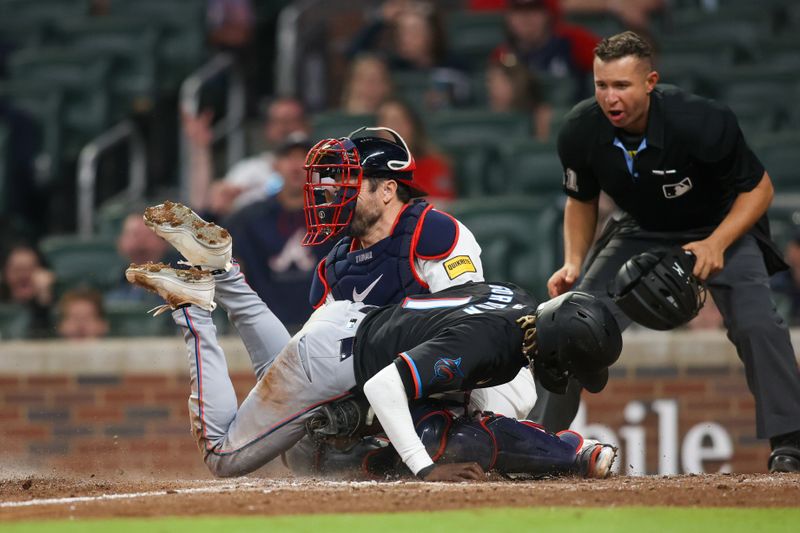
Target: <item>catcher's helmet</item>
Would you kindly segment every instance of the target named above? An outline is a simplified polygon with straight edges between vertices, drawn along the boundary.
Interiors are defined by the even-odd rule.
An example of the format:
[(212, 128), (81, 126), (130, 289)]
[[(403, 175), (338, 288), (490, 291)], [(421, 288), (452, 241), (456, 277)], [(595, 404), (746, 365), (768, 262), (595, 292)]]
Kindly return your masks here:
[(601, 391), (608, 381), (608, 367), (618, 359), (622, 348), (621, 333), (615, 318), (606, 305), (596, 297), (586, 293), (574, 291), (563, 294), (540, 305), (537, 309), (535, 317), (535, 345), (529, 357), (534, 375), (545, 388), (556, 393), (565, 394), (568, 378), (573, 375), (586, 390), (595, 393)]
[[(369, 128), (364, 127), (343, 138), (335, 139), (324, 139), (311, 148), (306, 159), (306, 178), (304, 203), (307, 232), (303, 241), (303, 245), (314, 245), (322, 243), (344, 230), (351, 222), (363, 177), (393, 179), (407, 187), (412, 198), (427, 194), (413, 183), (413, 175), (416, 165), (406, 143), (401, 136), (392, 129), (383, 127)], [(386, 130), (394, 137), (394, 141), (363, 133)]]
[(628, 260), (619, 270), (614, 280), (613, 299), (626, 315), (636, 322), (649, 328), (657, 330), (669, 330), (684, 324), (696, 316), (705, 302), (706, 294), (704, 286), (692, 273), (695, 262), (694, 254), (677, 247), (673, 249), (642, 253)]

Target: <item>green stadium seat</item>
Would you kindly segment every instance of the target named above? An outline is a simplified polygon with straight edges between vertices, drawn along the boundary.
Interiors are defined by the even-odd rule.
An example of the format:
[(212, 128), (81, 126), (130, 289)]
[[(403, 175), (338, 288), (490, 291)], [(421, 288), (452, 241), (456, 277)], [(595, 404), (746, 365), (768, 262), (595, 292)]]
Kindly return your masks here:
[(5, 214), (9, 206), (7, 205), (10, 186), (7, 180), (9, 179), (8, 172), (10, 146), (9, 142), (10, 134), (9, 128), (0, 123), (0, 215)]
[(104, 237), (110, 239), (116, 239), (121, 232), (124, 221), (131, 210), (131, 205), (127, 199), (117, 199), (113, 198), (103, 202), (97, 209), (96, 224), (97, 236)]
[(124, 302), (116, 302), (105, 305), (106, 314), (110, 327), (109, 335), (113, 337), (141, 337), (169, 335), (175, 331), (170, 322), (153, 318), (148, 312), (153, 306), (147, 304)]
[[(62, 115), (62, 123), (70, 135), (65, 135), (65, 144), (71, 151), (76, 153), (86, 139), (97, 134), (109, 126), (109, 97), (107, 89), (108, 79), (111, 69), (111, 61), (95, 52), (89, 51), (42, 48), (41, 49), (21, 50), (12, 55), (9, 61), (9, 71), (14, 82), (45, 83), (64, 92)], [(76, 138), (75, 132), (81, 136)]]
[(544, 101), (554, 106), (562, 107), (575, 104), (575, 96), (578, 88), (577, 83), (572, 77), (558, 77), (541, 74), (536, 77), (541, 87)]
[(561, 189), (563, 169), (554, 143), (544, 143), (531, 139), (508, 140), (501, 148), (504, 163), (506, 182), (505, 194), (548, 195), (560, 194)]
[(778, 132), (768, 135), (757, 136), (748, 143), (765, 167), (773, 182), (777, 194), (790, 193), (800, 193), (800, 153), (797, 148), (800, 144), (800, 130)]
[(495, 147), (484, 143), (458, 143), (454, 144), (442, 143), (441, 148), (449, 156), (453, 166), (454, 175), (460, 198), (474, 198), (492, 194), (497, 194), (503, 190), (500, 173), (499, 156)]
[(56, 277), (58, 289), (63, 289), (78, 285), (90, 285), (102, 290), (113, 286), (119, 281), (120, 273), (126, 264), (117, 254), (115, 240), (106, 238), (85, 239), (75, 235), (49, 236), (41, 241), (40, 248)]
[(487, 280), (510, 281), (528, 289), (539, 299), (546, 299), (546, 281), (561, 262), (560, 239), (562, 213), (550, 199), (522, 196), (518, 195), (459, 201), (450, 204), (448, 210), (472, 231), (481, 247), (484, 275)]
[(753, 2), (749, 13), (744, 13), (740, 10), (732, 9), (720, 9), (711, 14), (698, 10), (683, 10), (674, 12), (671, 17), (669, 27), (659, 38), (666, 51), (667, 47), (666, 40), (672, 38), (679, 40), (683, 38), (691, 40), (699, 39), (711, 43), (735, 43), (743, 57), (751, 56), (755, 51), (757, 42), (760, 36), (769, 34), (772, 30), (770, 16), (767, 10), (760, 9), (757, 2)]
[(61, 18), (78, 15), (88, 15), (93, 0), (0, 0), (0, 16), (7, 17), (17, 20), (28, 20), (32, 19), (51, 20), (57, 20)]
[(491, 143), (495, 144), (509, 138), (529, 136), (531, 131), (530, 117), (515, 113), (496, 113), (486, 110), (453, 110), (441, 111), (432, 115), (427, 122), (429, 133), (437, 142), (450, 145), (458, 143)]
[(312, 117), (312, 139), (316, 141), (327, 138), (335, 138), (344, 137), (348, 135), (352, 132), (364, 126), (376, 126), (376, 117), (373, 115), (354, 115), (339, 111), (331, 111), (317, 114)]
[(109, 75), (109, 87), (115, 99), (116, 120), (128, 115), (132, 104), (139, 110), (146, 110), (152, 106), (156, 96), (157, 82), (157, 47), (160, 37), (160, 28), (153, 22), (146, 19), (132, 19), (128, 17), (115, 17), (106, 16), (84, 19), (67, 19), (58, 22), (48, 36), (49, 43), (96, 54), (109, 59), (111, 63), (111, 71)]
[(566, 16), (568, 24), (581, 26), (595, 34), (601, 37), (608, 37), (620, 33), (626, 29), (623, 23), (617, 18), (606, 13), (599, 13), (595, 14), (589, 13), (584, 14), (576, 13), (571, 13)]
[(421, 114), (425, 112), (426, 108), (426, 95), (431, 87), (431, 82), (429, 73), (425, 72), (395, 72), (391, 73), (392, 83), (394, 87), (395, 94), (411, 106)]
[(26, 113), (36, 122), (41, 136), (40, 153), (37, 157), (37, 177), (44, 186), (58, 179), (62, 156), (62, 135), (61, 116), (64, 96), (62, 90), (52, 87), (48, 82), (32, 81), (1, 81), (0, 86), (0, 98), (6, 98), (13, 107)]
[(447, 15), (446, 24), (449, 48), (453, 54), (465, 60), (477, 70), (483, 70), (492, 50), (505, 39), (505, 31), (504, 14), (500, 12), (483, 12), (455, 11)]
[(78, 16), (88, 16), (92, 0), (0, 0), (0, 34), (6, 42), (13, 43), (19, 48), (33, 47), (41, 45), (45, 32), (53, 22), (66, 18)]
[(0, 304), (0, 341), (25, 338), (29, 328), (31, 319), (29, 311), (24, 307), (14, 304), (5, 304)]
[(134, 2), (126, 0), (110, 0), (110, 12), (112, 16), (131, 19), (145, 19), (159, 26), (161, 33), (157, 49), (157, 54), (159, 65), (158, 77), (161, 90), (174, 91), (186, 77), (206, 60), (206, 14), (207, 4), (206, 0), (138, 0)]
[(776, 195), (768, 211), (770, 223), (770, 228), (773, 240), (778, 245), (779, 249), (784, 250), (789, 242), (800, 230), (800, 193), (782, 193)]

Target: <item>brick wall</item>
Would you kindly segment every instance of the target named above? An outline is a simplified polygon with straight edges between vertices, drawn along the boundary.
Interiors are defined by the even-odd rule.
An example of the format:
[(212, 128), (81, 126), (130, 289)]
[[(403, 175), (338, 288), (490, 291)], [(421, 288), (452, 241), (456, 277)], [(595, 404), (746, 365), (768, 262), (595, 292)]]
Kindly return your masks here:
[[(104, 341), (78, 344), (51, 342), (0, 343), (0, 423), (4, 449), (0, 470), (62, 472), (71, 471), (88, 474), (140, 473), (145, 475), (209, 477), (189, 430), (187, 413), (188, 375), (183, 342), (177, 338)], [(575, 427), (619, 444), (623, 473), (674, 473), (725, 468), (737, 472), (764, 472), (769, 445), (755, 439), (753, 399), (746, 387), (743, 370), (729, 342), (719, 333), (682, 333), (626, 332), (625, 350), (606, 390), (598, 395), (586, 394)], [(223, 340), (235, 386), (241, 400), (255, 383), (246, 354), (238, 339)]]

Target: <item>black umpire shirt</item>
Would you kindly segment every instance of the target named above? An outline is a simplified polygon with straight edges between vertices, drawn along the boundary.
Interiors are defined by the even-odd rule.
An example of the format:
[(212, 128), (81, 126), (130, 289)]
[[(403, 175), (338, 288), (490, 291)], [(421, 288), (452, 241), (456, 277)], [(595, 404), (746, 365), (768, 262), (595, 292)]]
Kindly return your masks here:
[(519, 317), (534, 314), (537, 304), (533, 298), (514, 284), (494, 283), (468, 283), (432, 294), (409, 297), (399, 304), (382, 307), (369, 313), (358, 327), (353, 350), (355, 374), (359, 390), (369, 378), (394, 361), (403, 380), (409, 398), (416, 399), (438, 393), (494, 386), (511, 381), (529, 361), (522, 353), (523, 329), (515, 322)]
[[(764, 167), (747, 145), (733, 112), (724, 105), (683, 91), (671, 85), (658, 85), (651, 93), (646, 133), (641, 136), (631, 135), (614, 127), (604, 114), (594, 98), (581, 101), (567, 115), (558, 139), (558, 151), (564, 170), (563, 188), (567, 195), (585, 201), (596, 198), (602, 189), (646, 231), (682, 234), (691, 239), (706, 237), (725, 218), (738, 194), (756, 188), (764, 173)], [(770, 273), (786, 268), (780, 253), (770, 239), (766, 213), (752, 230), (764, 253)]]

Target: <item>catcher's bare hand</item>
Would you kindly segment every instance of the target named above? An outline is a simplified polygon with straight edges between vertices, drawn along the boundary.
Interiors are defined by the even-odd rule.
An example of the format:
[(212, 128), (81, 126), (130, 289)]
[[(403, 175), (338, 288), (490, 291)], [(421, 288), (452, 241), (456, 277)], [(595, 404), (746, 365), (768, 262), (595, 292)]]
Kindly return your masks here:
[(454, 482), (465, 481), (483, 481), (485, 478), (485, 474), (480, 465), (474, 462), (468, 463), (457, 463), (437, 465), (425, 476), (424, 481)]

